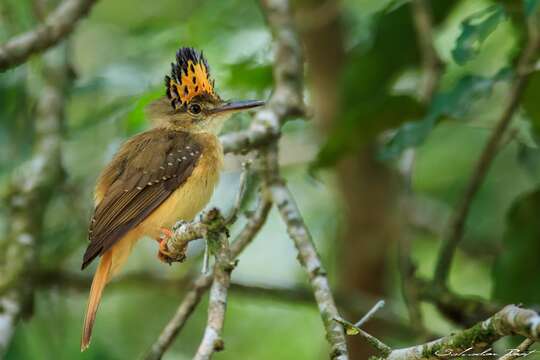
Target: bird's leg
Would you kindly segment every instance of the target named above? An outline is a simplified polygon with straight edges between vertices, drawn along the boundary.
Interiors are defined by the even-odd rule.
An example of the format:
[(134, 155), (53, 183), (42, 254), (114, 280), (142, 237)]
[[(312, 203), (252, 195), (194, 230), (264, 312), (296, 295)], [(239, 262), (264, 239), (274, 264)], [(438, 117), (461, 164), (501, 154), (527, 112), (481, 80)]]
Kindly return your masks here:
[(185, 251), (187, 248), (187, 242), (185, 247), (180, 252), (180, 257), (176, 254), (170, 252), (167, 246), (168, 240), (169, 240), (175, 237), (175, 233), (170, 229), (165, 227), (160, 227), (161, 235), (157, 240), (159, 244), (159, 248), (157, 256), (160, 261), (170, 264), (176, 261), (182, 262), (185, 258)]

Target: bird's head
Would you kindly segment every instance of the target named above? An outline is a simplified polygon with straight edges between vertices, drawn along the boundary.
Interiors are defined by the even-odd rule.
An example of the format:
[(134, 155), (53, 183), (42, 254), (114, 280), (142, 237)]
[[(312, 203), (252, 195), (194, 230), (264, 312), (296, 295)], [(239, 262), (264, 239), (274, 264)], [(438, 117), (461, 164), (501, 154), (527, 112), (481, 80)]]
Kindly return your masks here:
[(208, 64), (202, 53), (192, 48), (184, 47), (177, 51), (175, 63), (171, 63), (171, 74), (165, 77), (166, 97), (151, 103), (148, 109), (151, 119), (160, 126), (193, 132), (209, 132), (217, 134), (226, 120), (236, 112), (253, 108), (264, 105), (263, 101), (250, 100), (244, 101), (226, 101), (221, 99), (214, 89), (214, 82), (210, 77), (210, 72)]

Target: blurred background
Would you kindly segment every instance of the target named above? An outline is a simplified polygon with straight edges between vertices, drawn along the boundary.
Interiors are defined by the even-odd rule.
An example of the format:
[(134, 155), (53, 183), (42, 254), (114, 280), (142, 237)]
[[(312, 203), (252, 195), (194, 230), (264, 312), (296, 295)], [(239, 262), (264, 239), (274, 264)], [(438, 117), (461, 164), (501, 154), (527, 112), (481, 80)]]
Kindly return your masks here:
[[(315, 240), (335, 290), (339, 309), (345, 317), (354, 322), (380, 298), (388, 303), (369, 325), (369, 331), (393, 346), (409, 346), (470, 324), (469, 317), (442, 312), (438, 293), (422, 296), (413, 285), (432, 278), (442, 236), (447, 230), (449, 215), (459, 202), (484, 145), (507, 100), (517, 57), (525, 46), (525, 18), (537, 1), (431, 0), (431, 27), (417, 27), (418, 1), (365, 0), (320, 1), (300, 0), (292, 2), (306, 60), (305, 98), (313, 117), (287, 122), (280, 144), (282, 169)], [(79, 272), (92, 205), (93, 184), (102, 168), (126, 138), (148, 128), (144, 105), (164, 94), (163, 80), (180, 45), (202, 49), (210, 64), (218, 93), (224, 98), (268, 98), (272, 90), (272, 37), (257, 1), (167, 0), (139, 1), (98, 1), (87, 18), (81, 20), (71, 37), (54, 48), (0, 75), (0, 296), (15, 288), (25, 293), (24, 315), (5, 351), (5, 359), (134, 359), (146, 352), (183, 297), (186, 275), (201, 271), (202, 243), (192, 245), (188, 261), (168, 267), (156, 260), (157, 245), (152, 241), (141, 241), (121, 275), (106, 289), (97, 319), (92, 346), (84, 354), (79, 351), (80, 332), (93, 268)], [(538, 281), (540, 244), (540, 154), (536, 143), (540, 128), (539, 74), (534, 72), (488, 176), (473, 201), (463, 238), (451, 269), (449, 287), (458, 298), (495, 304), (522, 303), (532, 307), (540, 302)], [(274, 208), (263, 231), (240, 257), (228, 306), (224, 338), (227, 350), (215, 356), (220, 359), (327, 359), (328, 353), (323, 327), (294, 248)], [(53, 1), (0, 0), (0, 43), (37, 25), (57, 3)], [(206, 320), (206, 302), (201, 304), (164, 359), (190, 359), (199, 344)], [(239, 182), (242, 156), (226, 156), (226, 170), (210, 205), (230, 208)], [(353, 359), (367, 359), (371, 351), (361, 339), (351, 338)], [(251, 117), (246, 113), (228, 122), (225, 132), (247, 128)], [(437, 56), (430, 58), (422, 41), (426, 34)], [(20, 269), (18, 258), (30, 256), (31, 269)], [(500, 350), (513, 343), (502, 342)]]

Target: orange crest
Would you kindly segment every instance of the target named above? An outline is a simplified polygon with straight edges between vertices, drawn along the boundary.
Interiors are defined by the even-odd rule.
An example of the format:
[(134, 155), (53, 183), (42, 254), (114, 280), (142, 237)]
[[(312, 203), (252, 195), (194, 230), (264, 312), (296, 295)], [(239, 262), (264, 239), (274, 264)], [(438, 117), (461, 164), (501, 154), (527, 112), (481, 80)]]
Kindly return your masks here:
[(190, 102), (193, 97), (200, 95), (205, 94), (217, 97), (213, 87), (214, 83), (210, 78), (209, 67), (202, 53), (192, 48), (185, 47), (179, 49), (176, 55), (176, 63), (171, 63), (171, 76), (165, 76), (166, 93), (171, 102), (171, 106), (176, 110)]

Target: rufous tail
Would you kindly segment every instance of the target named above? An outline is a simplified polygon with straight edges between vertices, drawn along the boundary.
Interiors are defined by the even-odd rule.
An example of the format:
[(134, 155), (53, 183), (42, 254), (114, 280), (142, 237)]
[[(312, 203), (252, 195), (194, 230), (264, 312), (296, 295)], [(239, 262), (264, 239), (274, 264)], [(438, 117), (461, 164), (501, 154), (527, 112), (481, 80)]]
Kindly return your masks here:
[(99, 264), (93, 279), (90, 291), (86, 315), (85, 317), (81, 341), (81, 352), (86, 350), (89, 346), (91, 339), (92, 331), (96, 315), (100, 302), (104, 288), (110, 277), (112, 261), (112, 252), (110, 249), (102, 256)]

